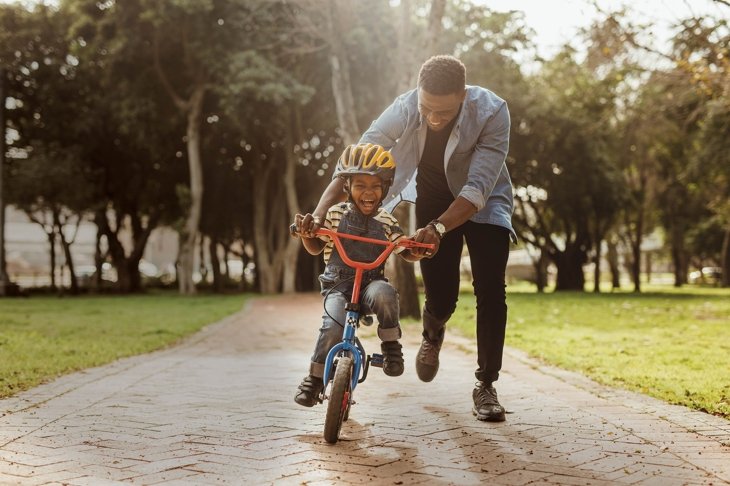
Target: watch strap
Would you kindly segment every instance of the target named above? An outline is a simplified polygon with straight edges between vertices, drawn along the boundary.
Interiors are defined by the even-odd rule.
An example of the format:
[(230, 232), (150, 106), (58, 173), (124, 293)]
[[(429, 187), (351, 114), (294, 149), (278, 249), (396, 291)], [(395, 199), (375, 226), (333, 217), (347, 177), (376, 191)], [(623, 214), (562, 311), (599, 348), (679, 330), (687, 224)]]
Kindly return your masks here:
[(439, 219), (435, 219), (430, 222), (429, 222), (427, 226), (429, 226), (433, 227), (436, 232), (439, 236), (440, 239), (442, 239), (446, 231), (445, 230), (445, 225), (438, 220)]

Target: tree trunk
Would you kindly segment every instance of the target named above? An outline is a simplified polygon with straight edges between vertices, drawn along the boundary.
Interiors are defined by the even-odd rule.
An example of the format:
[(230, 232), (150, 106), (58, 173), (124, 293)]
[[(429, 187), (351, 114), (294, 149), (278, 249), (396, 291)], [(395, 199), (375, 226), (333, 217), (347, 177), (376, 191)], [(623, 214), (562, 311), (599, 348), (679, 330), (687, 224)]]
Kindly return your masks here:
[(118, 237), (118, 232), (126, 217), (117, 215), (117, 226), (113, 231), (109, 222), (106, 211), (102, 210), (97, 213), (95, 220), (100, 230), (107, 240), (109, 253), (113, 265), (117, 272), (117, 289), (124, 294), (141, 291), (141, 276), (139, 270), (139, 263), (142, 258), (147, 242), (152, 231), (156, 226), (160, 215), (153, 211), (147, 218), (147, 226), (143, 228), (140, 216), (134, 213), (129, 215), (131, 223), (133, 248), (128, 256)]
[(645, 255), (645, 271), (647, 283), (651, 283), (652, 271), (652, 252), (647, 251)]
[(283, 260), (282, 265), (282, 291), (287, 293), (296, 292), (296, 277), (297, 261), (299, 257), (301, 244), (298, 239), (288, 236), (288, 225), (299, 211), (298, 198), (296, 184), (296, 178), (297, 158), (295, 154), (295, 142), (305, 137), (302, 128), (299, 108), (295, 105), (290, 108), (290, 129), (287, 133), (285, 140), (284, 151), (285, 166), (283, 180), (286, 203), (286, 211), (281, 222), (282, 228), (286, 230), (281, 243), (282, 249), (280, 256)]
[(95, 267), (94, 280), (92, 286), (93, 292), (100, 293), (102, 286), (102, 276), (104, 259), (104, 255), (102, 254), (101, 245), (102, 232), (96, 219), (97, 229), (95, 243), (94, 263)]
[(443, 29), (442, 21), (446, 5), (446, 0), (432, 0), (429, 14), (427, 35), (426, 50), (427, 57), (428, 56), (439, 54), (437, 44), (441, 36)]
[[(256, 273), (259, 291), (267, 294), (280, 292), (281, 277), (276, 267), (275, 254), (275, 249), (272, 245), (271, 237), (275, 229), (272, 216), (276, 211), (276, 206), (281, 204), (281, 198), (276, 198), (269, 204), (255, 204), (253, 214)], [(275, 173), (275, 166), (270, 160), (259, 166), (259, 182), (253, 185), (253, 201), (268, 201), (269, 192), (268, 188), (271, 184), (271, 179)]]
[(395, 95), (399, 94), (408, 90), (414, 86), (417, 73), (417, 64), (415, 52), (416, 47), (414, 39), (412, 16), (412, 4), (411, 0), (400, 0), (400, 15), (399, 27), (396, 32), (398, 45), (398, 55), (393, 57), (394, 63), (392, 67), (397, 79)]
[(201, 278), (201, 283), (207, 284), (208, 280), (208, 267), (207, 262), (205, 256), (205, 251), (206, 235), (202, 234), (199, 234), (200, 238), (200, 242), (197, 246), (198, 252), (198, 270), (200, 274)]
[(544, 293), (548, 283), (548, 269), (549, 261), (548, 254), (546, 250), (540, 249), (540, 255), (536, 261), (533, 260), (533, 264), (535, 268), (536, 276), (536, 281), (535, 281), (538, 293)]
[(0, 65), (0, 296), (4, 296), (9, 294), (10, 284), (10, 280), (7, 273), (5, 247), (5, 215), (4, 176), (6, 145), (6, 131), (5, 112), (6, 96), (5, 92), (6, 78), (5, 69)]
[(323, 13), (326, 17), (330, 41), (329, 46), (330, 51), (329, 60), (331, 71), (332, 88), (335, 101), (338, 122), (344, 144), (351, 144), (356, 142), (360, 136), (356, 115), (357, 115), (350, 76), (350, 66), (346, 49), (345, 38), (342, 31), (343, 19), (349, 12), (344, 12), (340, 4), (342, 0), (331, 0)]
[(632, 277), (634, 284), (634, 292), (641, 292), (641, 283), (640, 279), (641, 269), (641, 237), (638, 238), (640, 239), (632, 244), (632, 256), (631, 269)]
[(210, 236), (209, 245), (209, 252), (211, 263), (213, 278), (213, 288), (214, 292), (219, 293), (224, 289), (224, 285), (223, 278), (221, 272), (220, 265), (220, 261), (218, 257), (218, 241), (214, 238)]
[(722, 272), (722, 276), (721, 283), (722, 287), (730, 287), (730, 226), (730, 225), (726, 228), (722, 246), (721, 262)]
[(54, 227), (60, 239), (64, 253), (65, 260), (69, 271), (71, 291), (72, 295), (77, 295), (80, 291), (70, 248), (76, 238), (82, 218), (81, 214), (75, 215), (77, 217), (72, 237), (70, 239), (66, 237), (64, 229), (68, 224), (70, 217), (64, 214), (62, 218), (61, 209), (53, 210), (53, 219)]
[[(394, 256), (394, 263), (392, 266), (394, 273), (392, 274), (394, 287), (398, 289), (400, 305), (400, 317), (411, 317), (415, 319), (421, 319), (421, 311), (419, 297), (419, 291), (415, 275), (415, 271), (414, 264), (406, 261), (398, 256)], [(394, 215), (399, 222), (402, 229), (407, 232), (410, 222), (409, 205), (401, 204), (394, 210)]]
[(49, 239), (50, 255), (50, 272), (51, 290), (56, 291), (57, 290), (56, 279), (55, 280), (56, 262), (55, 243), (56, 237), (55, 232), (51, 231), (53, 232), (47, 233), (48, 241)]
[(195, 88), (189, 102), (187, 116), (187, 149), (190, 178), (190, 206), (184, 229), (180, 236), (180, 244), (178, 281), (180, 293), (186, 295), (192, 295), (197, 293), (193, 279), (194, 255), (202, 209), (203, 189), (203, 175), (201, 153), (201, 129), (200, 124), (206, 85), (200, 84)]
[(231, 279), (230, 272), (229, 262), (230, 254), (227, 244), (223, 244), (223, 251), (224, 249), (223, 256), (224, 256), (223, 263), (223, 282), (225, 288), (229, 284)]
[(679, 225), (673, 225), (671, 232), (671, 253), (674, 270), (674, 287), (678, 288), (687, 283), (687, 276), (688, 260), (687, 253), (685, 249), (683, 228), (680, 228)]
[(595, 249), (594, 264), (595, 262), (594, 271), (594, 286), (593, 293), (600, 293), (600, 282), (601, 272), (600, 268), (601, 262), (601, 257), (602, 239), (597, 238), (595, 245)]
[(620, 289), (620, 269), (619, 265), (618, 256), (617, 243), (610, 238), (607, 242), (607, 258), (611, 274), (612, 280), (612, 290)]
[(124, 293), (131, 293), (141, 291), (141, 275), (138, 268), (139, 261), (134, 261), (125, 258), (124, 260), (115, 265), (118, 279), (117, 284), (120, 291)]
[(676, 288), (682, 287), (687, 281), (687, 261), (686, 252), (679, 248), (672, 248), (671, 252), (674, 272), (674, 282), (673, 286)]
[(79, 287), (77, 278), (75, 272), (73, 260), (70, 250), (71, 245), (66, 239), (62, 231), (62, 227), (58, 225), (57, 229), (64, 253), (65, 261), (68, 268), (70, 280), (70, 290), (73, 295), (79, 295)]
[(583, 266), (584, 256), (581, 250), (572, 245), (568, 245), (565, 251), (554, 254), (553, 260), (557, 268), (557, 274), (556, 291), (571, 290), (584, 291), (585, 281), (585, 277), (583, 271)]

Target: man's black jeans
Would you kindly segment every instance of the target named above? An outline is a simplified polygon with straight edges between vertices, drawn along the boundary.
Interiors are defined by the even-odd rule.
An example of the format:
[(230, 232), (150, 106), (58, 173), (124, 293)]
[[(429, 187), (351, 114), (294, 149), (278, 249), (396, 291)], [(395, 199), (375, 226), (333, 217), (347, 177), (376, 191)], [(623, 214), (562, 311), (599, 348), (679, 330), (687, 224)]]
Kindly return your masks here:
[[(424, 312), (424, 336), (433, 342), (443, 339), (446, 323), (456, 308), (459, 293), (461, 256), (465, 240), (468, 247), (477, 306), (477, 331), (478, 367), (475, 373), (477, 380), (490, 382), (497, 381), (502, 364), (507, 314), (505, 283), (505, 271), (509, 253), (510, 234), (508, 229), (496, 225), (475, 223), (467, 220), (463, 225), (448, 232), (441, 241), (437, 254), (431, 259), (424, 258), (420, 262), (425, 288), (426, 298)], [(423, 221), (420, 213), (416, 223), (423, 228), (431, 219)]]

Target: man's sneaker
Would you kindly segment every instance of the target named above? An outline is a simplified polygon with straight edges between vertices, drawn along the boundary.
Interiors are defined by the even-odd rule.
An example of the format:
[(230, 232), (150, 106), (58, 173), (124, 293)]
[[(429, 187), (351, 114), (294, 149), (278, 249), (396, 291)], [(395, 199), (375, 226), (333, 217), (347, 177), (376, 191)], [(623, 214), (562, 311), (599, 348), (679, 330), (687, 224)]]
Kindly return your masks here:
[(319, 396), (323, 389), (323, 382), (322, 378), (311, 375), (307, 375), (298, 387), (299, 391), (294, 398), (295, 402), (303, 406), (311, 407), (321, 402)]
[(505, 410), (500, 404), (497, 397), (497, 392), (491, 383), (478, 381), (473, 392), (473, 397), (474, 405), (472, 410), (477, 419), (483, 421), (500, 422), (505, 420)]
[(383, 370), (386, 375), (391, 376), (399, 376), (403, 374), (404, 368), (404, 363), (401, 344), (397, 341), (385, 341), (381, 343), (381, 348), (383, 356)]
[(424, 337), (416, 358), (416, 371), (418, 376), (421, 381), (426, 382), (432, 381), (438, 372), (439, 364), (439, 354), (442, 342), (434, 342)]

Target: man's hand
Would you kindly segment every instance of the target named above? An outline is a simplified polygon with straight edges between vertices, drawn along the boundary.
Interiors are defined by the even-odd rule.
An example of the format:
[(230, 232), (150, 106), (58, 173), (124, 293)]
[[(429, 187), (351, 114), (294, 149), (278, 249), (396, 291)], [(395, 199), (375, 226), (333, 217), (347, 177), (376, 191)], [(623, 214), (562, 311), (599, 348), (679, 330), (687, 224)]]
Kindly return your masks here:
[(440, 236), (432, 226), (429, 225), (425, 227), (418, 229), (412, 237), (416, 242), (436, 245), (433, 250), (422, 248), (411, 248), (411, 253), (418, 258), (432, 258), (438, 251), (440, 243)]
[(302, 237), (309, 238), (316, 238), (315, 232), (322, 226), (322, 219), (309, 213), (304, 215), (298, 214), (295, 215), (295, 224), (298, 232)]

